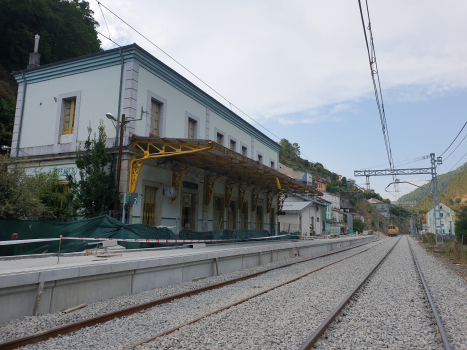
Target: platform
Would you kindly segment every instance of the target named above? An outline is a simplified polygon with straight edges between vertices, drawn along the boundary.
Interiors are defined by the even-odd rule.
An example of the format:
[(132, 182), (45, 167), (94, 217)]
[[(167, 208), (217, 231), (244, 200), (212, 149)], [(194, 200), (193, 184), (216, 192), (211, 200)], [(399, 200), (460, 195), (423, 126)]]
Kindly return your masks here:
[(190, 281), (198, 277), (207, 277), (239, 270), (297, 256), (314, 255), (376, 240), (374, 236), (331, 239), (322, 239), (307, 241), (275, 241), (212, 245), (196, 249), (188, 248), (127, 252), (119, 256), (109, 257), (105, 260), (92, 255), (88, 256), (61, 256), (57, 266), (57, 257), (19, 259), (13, 260), (8, 259), (0, 262), (0, 323), (21, 317), (33, 315), (34, 306), (37, 302), (37, 296), (42, 282), (43, 289), (37, 314), (54, 312), (85, 303), (87, 304), (123, 295), (132, 294), (166, 285)]

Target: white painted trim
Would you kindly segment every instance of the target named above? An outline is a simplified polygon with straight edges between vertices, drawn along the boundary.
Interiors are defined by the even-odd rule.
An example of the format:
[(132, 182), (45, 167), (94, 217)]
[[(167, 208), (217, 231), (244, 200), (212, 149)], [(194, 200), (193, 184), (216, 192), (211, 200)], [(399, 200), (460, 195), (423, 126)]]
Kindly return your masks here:
[(248, 147), (249, 149), (248, 145), (243, 142), (240, 142), (240, 146), (239, 153), (243, 155), (242, 151), (242, 147), (245, 147), (246, 149), (246, 155), (244, 156), (248, 157)]
[(259, 163), (264, 164), (264, 156), (262, 152), (257, 151), (256, 154), (256, 158), (255, 160), (259, 162), (259, 156), (261, 156), (262, 162)]

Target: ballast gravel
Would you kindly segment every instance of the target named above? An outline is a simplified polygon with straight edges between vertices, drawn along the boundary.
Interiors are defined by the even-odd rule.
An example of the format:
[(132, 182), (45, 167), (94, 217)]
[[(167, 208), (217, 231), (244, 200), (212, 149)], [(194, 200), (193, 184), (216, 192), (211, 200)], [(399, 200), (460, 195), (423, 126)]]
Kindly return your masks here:
[(442, 320), (444, 329), (448, 339), (451, 349), (467, 349), (467, 282), (434, 257), (427, 254), (422, 246), (411, 238), (411, 244), (434, 302), (437, 311)]
[[(160, 305), (140, 313), (112, 320), (104, 324), (93, 326), (59, 338), (51, 339), (45, 342), (25, 347), (25, 349), (125, 349), (148, 338), (228, 305), (317, 268), (364, 250), (376, 244), (370, 244), (352, 250), (314, 260), (309, 261), (272, 271), (265, 274), (218, 289), (213, 290), (189, 297), (176, 300), (170, 303)], [(367, 251), (346, 260), (335, 265), (341, 265), (346, 262), (354, 262), (356, 271), (364, 270), (366, 265), (362, 261), (372, 261), (384, 251), (389, 249), (389, 244), (383, 241)], [(323, 281), (329, 281), (329, 277), (322, 277)], [(340, 283), (344, 284), (345, 277), (342, 277)], [(349, 268), (349, 272), (354, 268)], [(325, 282), (322, 287), (326, 287)]]
[[(208, 277), (197, 281), (187, 282), (165, 286), (142, 292), (136, 294), (126, 295), (90, 304), (85, 307), (67, 314), (60, 311), (53, 313), (36, 316), (30, 316), (11, 321), (0, 325), (0, 341), (5, 341), (20, 337), (32, 335), (65, 325), (126, 308), (153, 300), (219, 283), (231, 279), (292, 263), (300, 262), (314, 257), (309, 255), (307, 256), (297, 257), (273, 262), (258, 266), (217, 276)], [(379, 243), (376, 241), (371, 243), (362, 245), (353, 249), (347, 250), (331, 256), (338, 257), (348, 256)], [(323, 254), (317, 254), (316, 256), (325, 255)]]
[(436, 328), (433, 314), (422, 285), (411, 254), (407, 237), (403, 237), (393, 251), (343, 310), (338, 318), (331, 325), (315, 346), (319, 349), (432, 349), (444, 349)]
[(394, 242), (386, 239), (383, 243), (365, 252), (325, 268), (291, 283), (278, 288), (184, 327), (172, 333), (140, 346), (136, 349), (294, 349), (298, 348), (341, 300), (342, 296), (349, 292), (352, 288), (381, 258), (393, 246)]

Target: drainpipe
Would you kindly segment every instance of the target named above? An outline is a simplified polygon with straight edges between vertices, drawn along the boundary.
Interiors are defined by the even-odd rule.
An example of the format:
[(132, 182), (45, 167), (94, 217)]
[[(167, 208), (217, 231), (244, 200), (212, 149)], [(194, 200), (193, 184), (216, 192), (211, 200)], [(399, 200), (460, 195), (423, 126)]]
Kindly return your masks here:
[[(121, 102), (122, 90), (123, 80), (124, 64), (124, 60), (122, 52), (122, 48), (120, 46), (121, 65), (121, 72), (120, 79), (119, 90), (118, 107), (117, 120), (120, 121), (121, 115)], [(115, 141), (115, 147), (119, 146), (118, 141), (119, 143), (119, 136), (120, 128), (117, 128), (116, 136)]]
[(20, 119), (19, 126), (17, 143), (16, 150), (16, 158), (18, 158), (19, 154), (19, 149), (21, 136), (22, 128), (22, 124), (24, 112), (25, 101), (26, 95), (27, 81), (25, 77), (24, 72), (22, 72), (22, 76), (25, 83), (24, 84), (23, 94), (22, 99), (22, 105)]

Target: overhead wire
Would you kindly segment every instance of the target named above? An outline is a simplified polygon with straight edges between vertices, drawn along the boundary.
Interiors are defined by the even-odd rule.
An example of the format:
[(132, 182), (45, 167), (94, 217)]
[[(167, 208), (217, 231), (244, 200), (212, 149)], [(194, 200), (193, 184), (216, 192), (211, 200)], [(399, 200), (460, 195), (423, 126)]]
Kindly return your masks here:
[(459, 158), (459, 161), (455, 163), (455, 164), (451, 169), (450, 171), (452, 171), (456, 166), (467, 154), (467, 151), (461, 158), (460, 160)]
[(459, 144), (457, 146), (444, 160), (445, 161), (453, 154), (462, 143), (467, 137), (467, 134), (466, 134)]
[(440, 157), (444, 155), (446, 152), (452, 145), (461, 133), (463, 129), (464, 129), (467, 124), (467, 120), (466, 122), (457, 135), (448, 147), (440, 156)]
[[(368, 4), (367, 0), (365, 0), (368, 23), (368, 29), (370, 40), (368, 40), (363, 12), (361, 2), (361, 0), (358, 0), (362, 24), (368, 56), (373, 84), (376, 102), (378, 109), (385, 144), (389, 163), (391, 170), (394, 170), (394, 166), (387, 123), (386, 119), (379, 75), (377, 64), (373, 38), (372, 34), (371, 23)], [(399, 191), (396, 181), (396, 176), (393, 174), (394, 187), (397, 194)], [(376, 83), (375, 75), (376, 75), (377, 81)]]
[(275, 137), (279, 140), (282, 139), (276, 135), (257, 121), (229, 100), (194, 73), (164, 50), (144, 35), (115, 13), (106, 6), (100, 2), (101, 1), (96, 0), (100, 6), (101, 5), (121, 21), (124, 23), (143, 38), (163, 53), (193, 76), (210, 89), (223, 99), (228, 102), (231, 106), (235, 108), (269, 133)]

